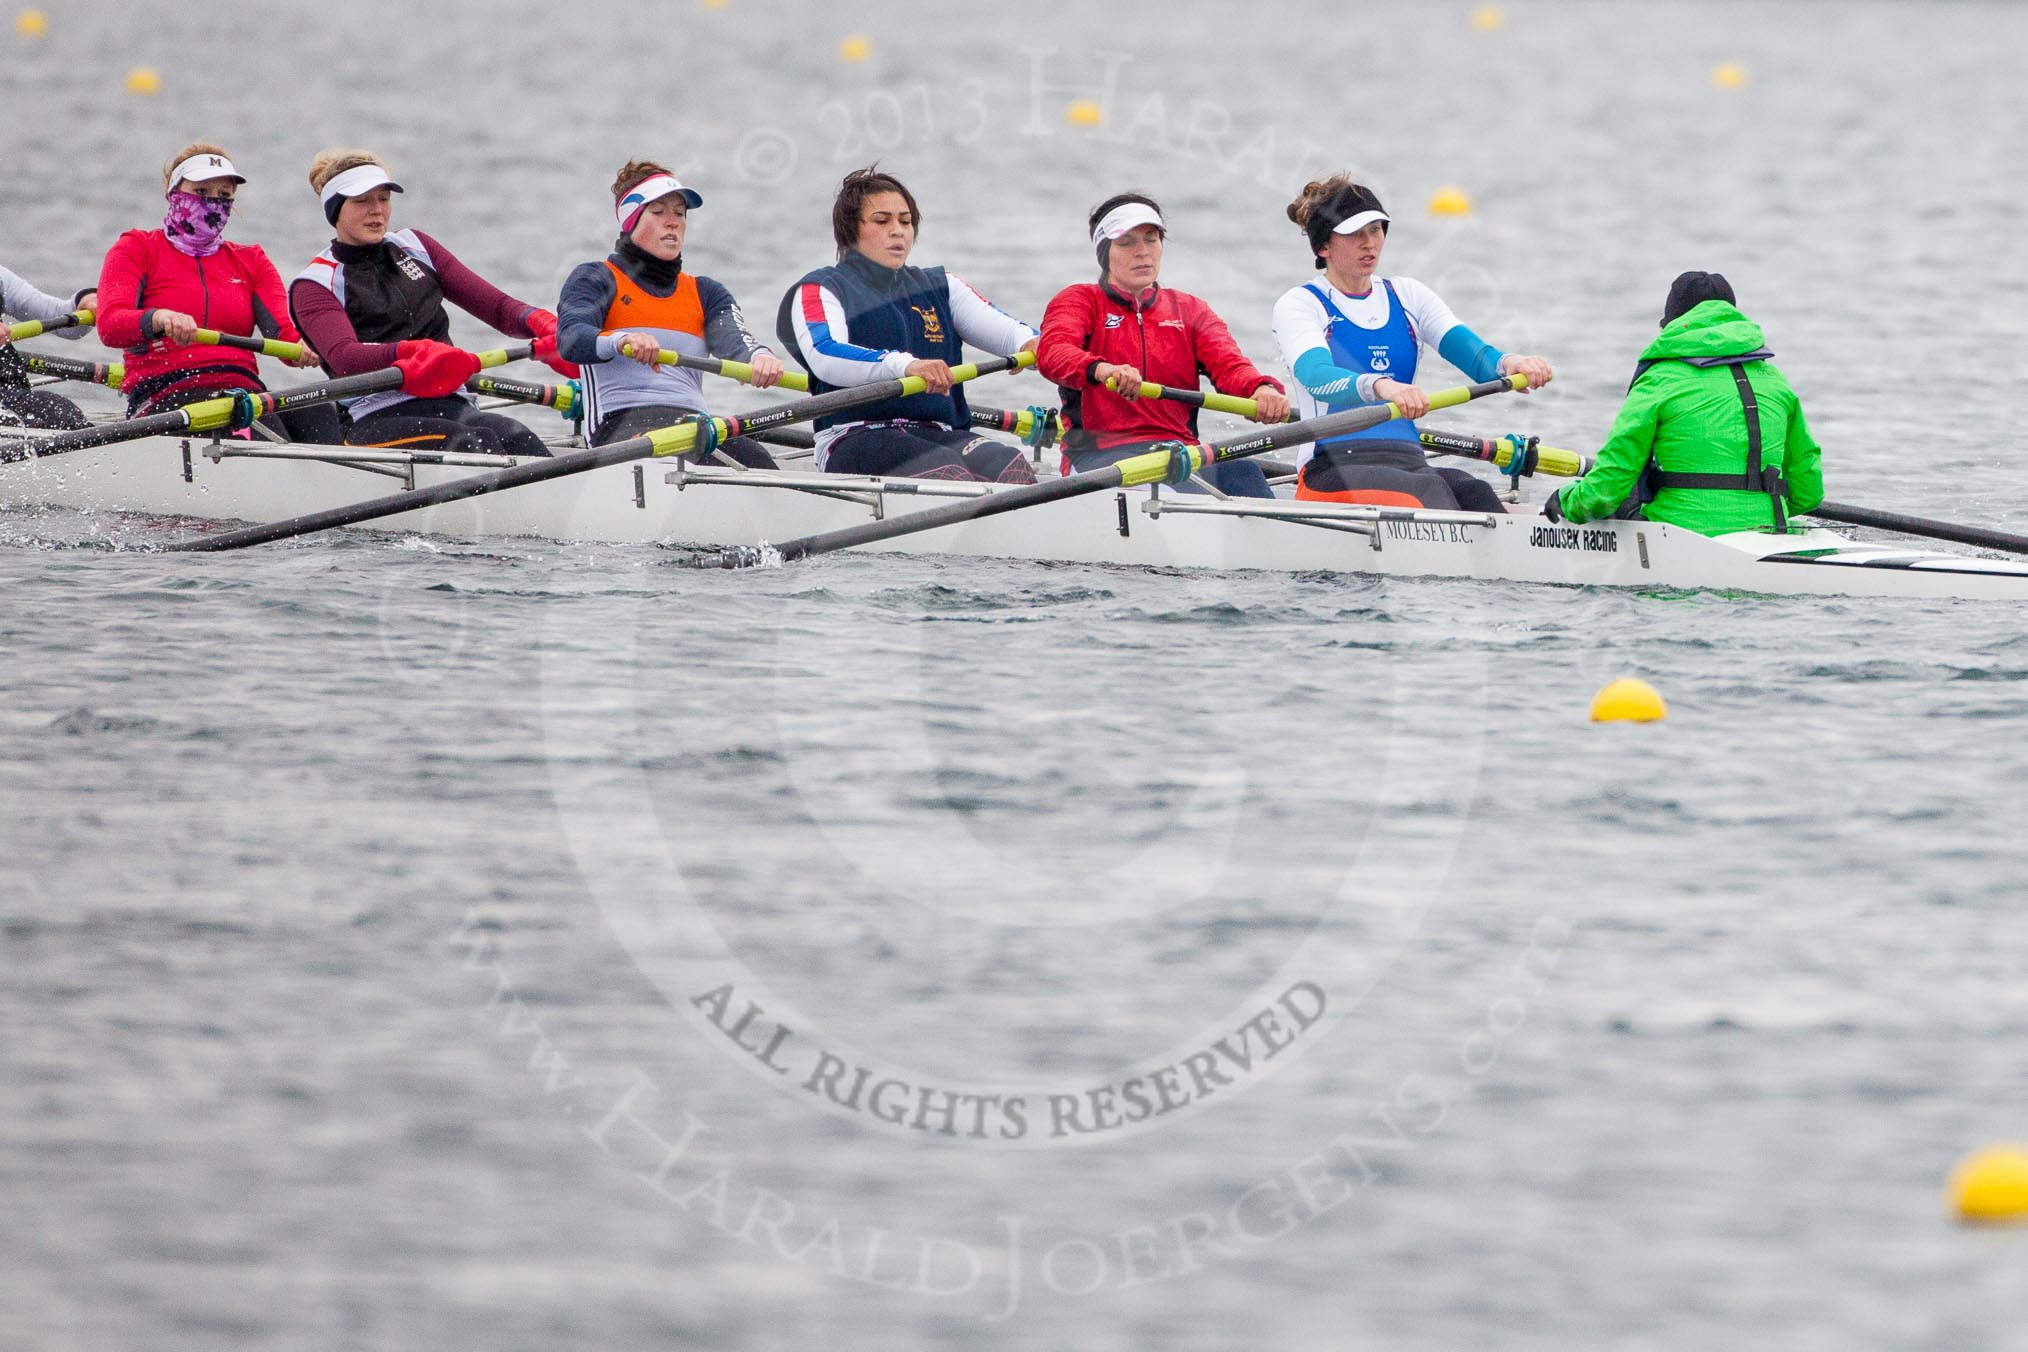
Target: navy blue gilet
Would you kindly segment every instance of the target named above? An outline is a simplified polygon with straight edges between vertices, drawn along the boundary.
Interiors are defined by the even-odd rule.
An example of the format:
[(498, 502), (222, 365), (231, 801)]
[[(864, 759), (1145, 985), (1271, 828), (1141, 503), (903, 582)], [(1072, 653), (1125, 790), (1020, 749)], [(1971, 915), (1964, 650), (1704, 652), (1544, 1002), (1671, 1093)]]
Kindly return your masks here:
[[(839, 339), (856, 348), (904, 352), (956, 366), (963, 361), (962, 344), (956, 332), (947, 276), (942, 268), (889, 268), (849, 249), (837, 265), (811, 271), (786, 293), (778, 310), (777, 333), (807, 371), (812, 365), (796, 339), (793, 307), (807, 304), (805, 319), (813, 334), (828, 338), (828, 327), (814, 298), (804, 299), (804, 287), (813, 285), (833, 292), (845, 311), (849, 334)], [(969, 428), (969, 410), (961, 384), (945, 396), (926, 393), (884, 400), (819, 418), (817, 430), (850, 423), (905, 419), (942, 424), (957, 429)], [(810, 393), (819, 394), (838, 389), (811, 373)]]

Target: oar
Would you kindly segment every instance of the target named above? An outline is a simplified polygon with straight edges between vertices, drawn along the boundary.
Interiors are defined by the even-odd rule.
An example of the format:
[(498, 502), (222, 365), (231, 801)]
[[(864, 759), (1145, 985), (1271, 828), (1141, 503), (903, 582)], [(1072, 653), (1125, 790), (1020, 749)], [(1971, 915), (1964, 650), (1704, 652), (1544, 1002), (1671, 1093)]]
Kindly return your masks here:
[(1912, 536), (1937, 539), (2005, 552), (2028, 554), (2028, 537), (1982, 527), (1968, 526), (1869, 508), (1827, 502), (1822, 502), (1805, 514), (1848, 524), (1871, 527)]
[(70, 380), (104, 385), (117, 390), (122, 385), (124, 377), (124, 365), (90, 362), (50, 355), (22, 351), (18, 353), (29, 371)]
[[(1996, 551), (2028, 554), (2028, 536), (1898, 513), (1825, 501), (1803, 515), (1922, 538), (1932, 538)], [(1593, 461), (1577, 452), (1537, 446), (1538, 468), (1544, 473), (1573, 478), (1590, 471)], [(1512, 435), (1489, 442), (1447, 434), (1425, 432), (1420, 435), (1424, 446), (1431, 446), (1433, 436), (1447, 442), (1470, 442), (1485, 446), (1517, 440)], [(1436, 448), (1492, 460), (1491, 454), (1446, 445)]]
[[(1587, 465), (1577, 453), (1539, 445), (1534, 439), (1511, 436), (1489, 439), (1419, 429), (1418, 441), (1425, 449), (1488, 462), (1509, 473), (1517, 454), (1521, 455), (1524, 476), (1540, 472), (1571, 478), (1583, 473)], [(1258, 405), (1253, 399), (1142, 382), (1140, 389), (1141, 398), (1158, 398), (1252, 419), (1257, 417)], [(1277, 464), (1276, 468), (1293, 473), (1293, 467)], [(1293, 411), (1285, 421), (1294, 422), (1297, 416)]]
[[(1257, 417), (1258, 407), (1253, 399), (1227, 395), (1213, 391), (1191, 390), (1143, 381), (1139, 387), (1139, 397), (1146, 399), (1158, 398), (1191, 406), (1253, 419)], [(1298, 419), (1292, 411), (1283, 421), (1292, 423)], [(1117, 384), (1109, 379), (1106, 386), (1117, 391)]]
[(16, 342), (75, 327), (88, 326), (94, 323), (94, 312), (90, 310), (78, 310), (49, 321), (30, 321), (6, 327), (9, 342)]
[(200, 328), (195, 331), (194, 344), (220, 346), (255, 352), (286, 362), (301, 361), (305, 354), (303, 345), (264, 337), (246, 337)]
[[(1050, 445), (1059, 433), (1060, 426), (1056, 410), (1005, 410), (972, 407), (969, 418), (974, 426), (1011, 433), (1032, 445)], [(666, 349), (658, 353), (657, 364), (696, 370), (752, 384), (752, 365), (732, 360), (696, 356)], [(777, 383), (780, 388), (805, 393), (809, 388), (808, 377), (799, 372), (785, 371)], [(1037, 440), (1036, 421), (1038, 412), (1043, 419), (1043, 431)]]
[(1511, 474), (1516, 455), (1521, 456), (1522, 474), (1529, 475), (1539, 472), (1561, 477), (1577, 477), (1589, 468), (1583, 457), (1576, 452), (1543, 446), (1534, 438), (1509, 434), (1494, 438), (1482, 438), (1440, 431), (1420, 430), (1417, 438), (1422, 447), (1444, 454), (1486, 461)]
[[(693, 448), (701, 424), (711, 424), (718, 440), (926, 391), (926, 384), (917, 376), (832, 392), (743, 417), (697, 418), (605, 446), (539, 460), (295, 518), (192, 539), (166, 547), (170, 550), (208, 552), (236, 549), (373, 520), (641, 459), (682, 454)], [(954, 382), (967, 381), (984, 374), (1022, 369), (1034, 363), (1031, 352), (951, 369)]]
[[(1173, 450), (1155, 449), (1088, 472), (1006, 489), (784, 543), (767, 550), (749, 546), (698, 560), (698, 566), (737, 568), (775, 557), (785, 562), (973, 520), (1085, 494), (1164, 481), (1180, 482), (1211, 464), (1239, 459), (1293, 444), (1357, 431), (1403, 416), (1392, 403), (1358, 408), (1299, 422), (1276, 426), (1245, 438), (1210, 445), (1188, 446), (1175, 442)], [(1439, 391), (1430, 396), (1431, 408), (1454, 406), (1490, 394), (1526, 388), (1526, 377), (1518, 374), (1493, 381)]]
[[(0, 457), (7, 459), (37, 458), (151, 436), (236, 430), (249, 426), (253, 421), (273, 414), (400, 387), (403, 377), (401, 370), (391, 367), (359, 375), (283, 391), (233, 391), (220, 397), (195, 402), (170, 411), (74, 431), (60, 432), (12, 445)], [(476, 354), (484, 368), (527, 357), (531, 349), (526, 345)]]
[(569, 417), (578, 408), (582, 398), (574, 381), (559, 385), (537, 384), (480, 374), (467, 381), (464, 388), (473, 393), (551, 408)]

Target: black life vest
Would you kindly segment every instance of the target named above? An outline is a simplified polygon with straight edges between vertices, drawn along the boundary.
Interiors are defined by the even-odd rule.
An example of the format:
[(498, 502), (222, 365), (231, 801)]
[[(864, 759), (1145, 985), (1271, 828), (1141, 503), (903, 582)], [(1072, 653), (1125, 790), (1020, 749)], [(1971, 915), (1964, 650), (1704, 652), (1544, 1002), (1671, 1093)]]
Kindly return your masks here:
[(1787, 485), (1778, 467), (1763, 465), (1763, 436), (1757, 401), (1743, 368), (1746, 363), (1770, 360), (1774, 354), (1764, 347), (1747, 353), (1719, 356), (1653, 358), (1638, 363), (1628, 388), (1630, 392), (1646, 372), (1662, 361), (1679, 361), (1698, 368), (1729, 367), (1743, 405), (1748, 439), (1748, 456), (1744, 475), (1675, 472), (1663, 470), (1652, 454), (1636, 486), (1635, 496), (1618, 515), (1634, 515), (1634, 509), (1651, 501), (1660, 490), (1715, 490), (1765, 493), (1770, 498), (1776, 531), (1786, 531)]

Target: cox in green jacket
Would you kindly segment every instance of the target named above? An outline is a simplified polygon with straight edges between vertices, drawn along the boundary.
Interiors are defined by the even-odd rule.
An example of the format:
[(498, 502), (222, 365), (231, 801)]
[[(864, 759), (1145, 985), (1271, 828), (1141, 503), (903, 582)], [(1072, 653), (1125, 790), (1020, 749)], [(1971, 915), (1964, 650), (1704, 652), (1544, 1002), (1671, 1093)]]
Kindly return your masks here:
[[(1555, 494), (1545, 511), (1576, 523), (1612, 516), (1633, 491), (1651, 459), (1668, 473), (1745, 476), (1749, 449), (1745, 408), (1733, 371), (1744, 371), (1758, 407), (1763, 467), (1778, 468), (1786, 482), (1786, 511), (1790, 516), (1806, 512), (1824, 499), (1820, 450), (1810, 435), (1799, 400), (1782, 374), (1767, 359), (1699, 367), (1686, 360), (1734, 357), (1763, 350), (1762, 329), (1726, 300), (1705, 300), (1666, 326), (1640, 357), (1653, 364), (1636, 378), (1590, 471)], [(1774, 527), (1776, 522), (1772, 497), (1742, 488), (1662, 487), (1641, 512), (1647, 518), (1709, 535)]]

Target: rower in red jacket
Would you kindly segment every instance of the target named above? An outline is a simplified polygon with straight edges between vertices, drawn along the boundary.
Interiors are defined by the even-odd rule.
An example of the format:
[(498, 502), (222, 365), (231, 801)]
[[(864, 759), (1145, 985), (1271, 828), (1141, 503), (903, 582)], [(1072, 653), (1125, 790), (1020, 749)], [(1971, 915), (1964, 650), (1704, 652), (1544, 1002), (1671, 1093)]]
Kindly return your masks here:
[[(98, 285), (97, 333), (107, 346), (123, 350), (129, 417), (168, 411), (233, 390), (264, 391), (255, 353), (235, 348), (194, 344), (198, 328), (241, 337), (265, 336), (294, 344), (303, 341), (289, 315), (277, 270), (260, 246), (227, 243), (222, 238), (243, 178), (220, 146), (201, 142), (183, 147), (165, 166), (163, 180), (167, 209), (161, 228), (126, 231), (104, 257)], [(336, 441), (336, 419), (328, 408), (314, 407), (262, 420), (271, 431), (304, 441)], [(315, 365), (316, 355), (308, 351), (294, 366)]]
[(376, 155), (362, 151), (331, 150), (318, 155), (308, 176), (336, 237), (289, 286), (289, 308), (334, 377), (347, 377), (398, 366), (404, 373), (403, 387), (344, 401), (344, 441), (349, 445), (541, 456), (550, 452), (531, 428), (508, 416), (480, 411), (462, 387), (480, 368), (478, 356), (450, 344), (449, 301), (503, 333), (536, 340), (534, 355), (574, 378), (579, 370), (555, 357), (556, 315), (505, 294), (479, 276), (435, 239), (414, 229), (389, 232), (393, 193), (403, 191)]
[[(1195, 390), (1204, 371), (1221, 393), (1255, 399), (1258, 421), (1275, 424), (1286, 420), (1289, 405), (1279, 382), (1261, 373), (1242, 353), (1223, 321), (1199, 298), (1158, 285), (1166, 230), (1157, 203), (1145, 194), (1125, 193), (1108, 199), (1091, 212), (1087, 223), (1100, 267), (1100, 282), (1068, 286), (1049, 303), (1043, 321), (1037, 368), (1061, 388), (1067, 472), (1101, 468), (1165, 440), (1197, 442), (1197, 408), (1173, 401), (1138, 397), (1143, 381)], [(1273, 497), (1262, 469), (1249, 460), (1207, 467), (1201, 477), (1227, 496)]]

